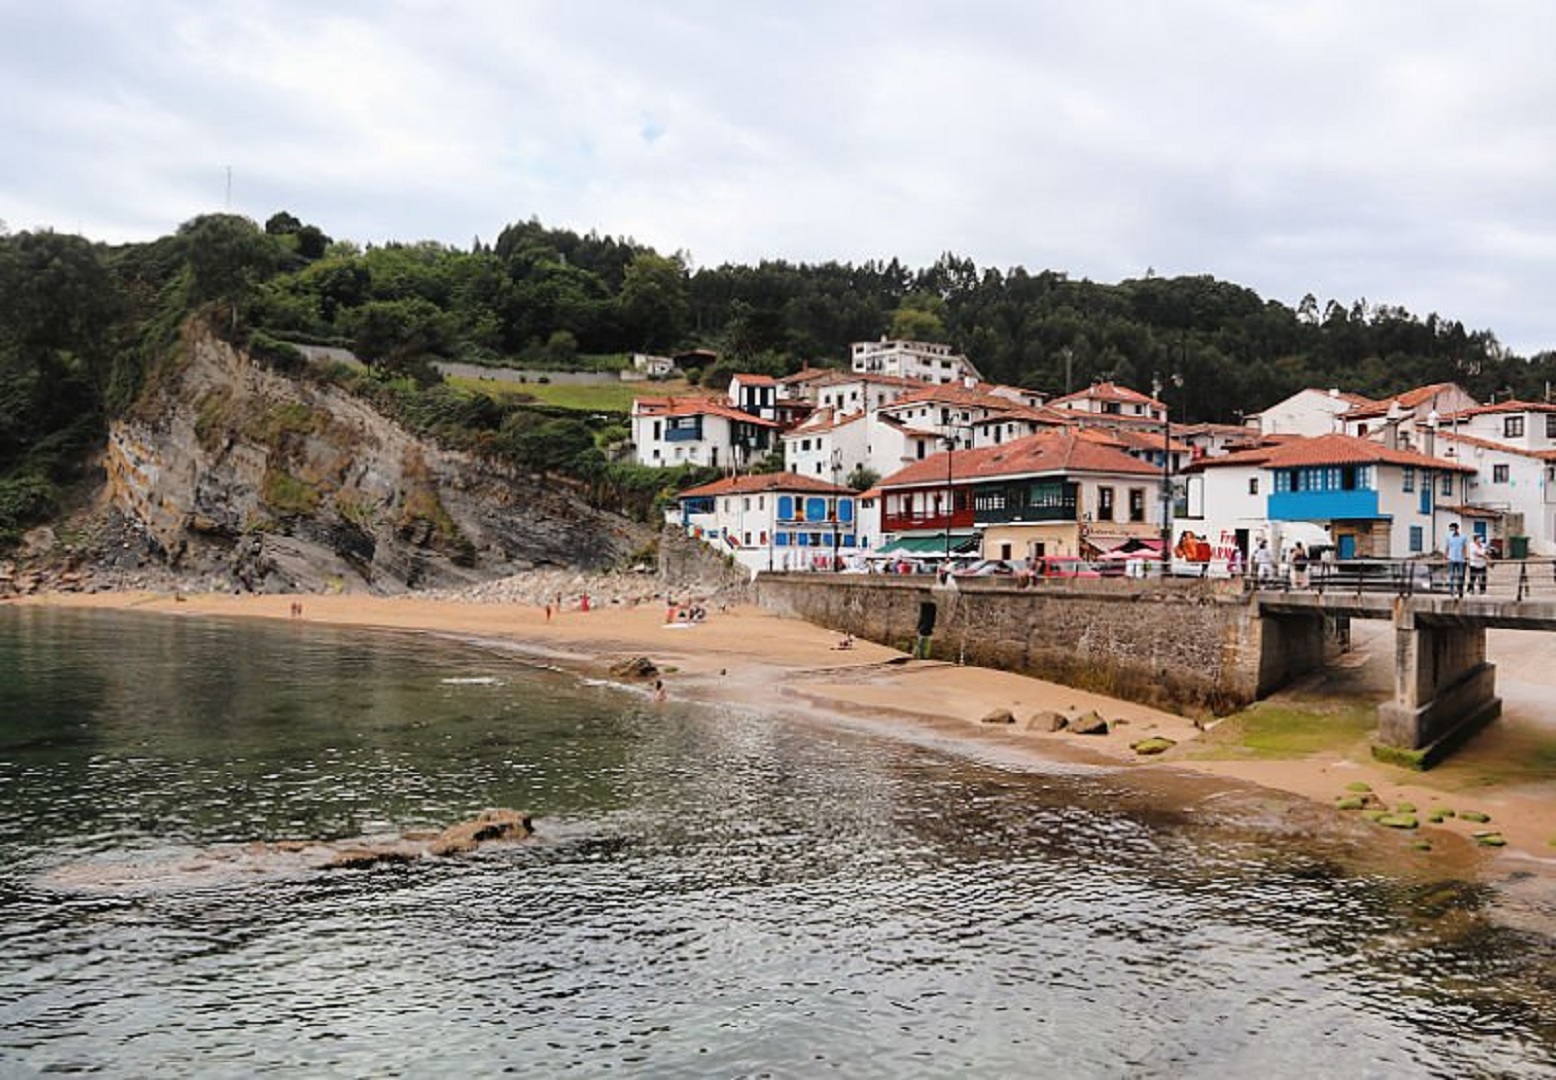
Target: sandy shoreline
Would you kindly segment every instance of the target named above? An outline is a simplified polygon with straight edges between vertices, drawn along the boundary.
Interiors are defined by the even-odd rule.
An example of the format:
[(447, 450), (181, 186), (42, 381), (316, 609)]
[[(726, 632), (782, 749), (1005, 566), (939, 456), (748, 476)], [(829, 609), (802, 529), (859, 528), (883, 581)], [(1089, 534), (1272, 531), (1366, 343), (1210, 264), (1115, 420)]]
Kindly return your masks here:
[[(896, 650), (860, 640), (840, 651), (836, 632), (748, 607), (712, 611), (701, 625), (667, 625), (665, 608), (656, 603), (608, 603), (583, 612), (574, 604), (550, 616), (537, 606), (404, 597), (99, 593), (46, 595), (7, 602), (61, 607), (132, 610), (178, 617), (213, 616), (294, 620), (292, 604), (302, 603), (301, 622), (431, 633), (490, 643), (582, 671), (602, 672), (618, 660), (642, 654), (664, 670), (668, 693), (674, 698), (868, 718), (875, 722), (922, 725), (939, 735), (994, 743), (999, 752), (1107, 766), (1135, 785), (1172, 797), (1175, 781), (1195, 779), (1193, 799), (1205, 800), (1207, 779), (1220, 780), (1228, 790), (1254, 785), (1308, 800), (1303, 828), (1356, 831), (1357, 816), (1333, 810), (1334, 800), (1351, 782), (1367, 783), (1388, 807), (1410, 802), (1419, 810), (1423, 828), (1412, 833), (1375, 827), (1378, 848), (1418, 862), (1417, 839), (1431, 843), (1435, 857), (1488, 870), (1556, 866), (1556, 779), (1500, 785), (1473, 766), (1478, 757), (1527, 753), (1529, 732), (1517, 709), (1470, 745), (1467, 765), (1420, 774), (1375, 763), (1354, 745), (1283, 760), (1244, 758), (1213, 742), (1188, 718), (1026, 677), (985, 669), (909, 660)], [(1074, 716), (1093, 709), (1117, 725), (1107, 736), (1085, 736), (1028, 729), (1028, 718), (1047, 709)], [(1426, 823), (1427, 813), (1438, 806), (1489, 813), (1489, 825), (1453, 818), (1436, 827)], [(1178, 744), (1161, 757), (1142, 758), (1129, 744), (1159, 734)], [(1548, 664), (1535, 663), (1530, 683), (1516, 683), (1530, 700), (1543, 701)], [(1505, 849), (1478, 848), (1470, 838), (1475, 830), (1497, 829), (1507, 840)], [(997, 725), (980, 722), (994, 709), (1010, 709), (1018, 723)]]

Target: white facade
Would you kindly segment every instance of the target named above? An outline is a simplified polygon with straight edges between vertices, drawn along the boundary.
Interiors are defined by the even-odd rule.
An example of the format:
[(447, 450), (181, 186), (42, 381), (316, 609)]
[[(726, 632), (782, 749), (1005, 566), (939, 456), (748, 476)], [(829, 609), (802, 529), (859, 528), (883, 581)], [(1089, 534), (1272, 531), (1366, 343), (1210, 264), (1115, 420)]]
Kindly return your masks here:
[(857, 564), (873, 537), (860, 532), (858, 495), (849, 489), (811, 482), (803, 478), (780, 474), (729, 478), (682, 493), (676, 507), (666, 512), (667, 523), (685, 528), (689, 534), (738, 562), (753, 576), (762, 571), (831, 570)]
[(635, 462), (654, 467), (672, 467), (687, 464), (727, 468), (744, 468), (767, 455), (772, 447), (776, 425), (770, 421), (743, 414), (723, 403), (690, 399), (639, 399), (634, 402), (631, 425)]
[(857, 373), (886, 375), (939, 384), (961, 382), (966, 378), (981, 379), (979, 372), (965, 356), (955, 353), (949, 345), (938, 343), (883, 339), (877, 342), (860, 342), (851, 344), (851, 369)]
[(1316, 437), (1342, 431), (1344, 426), (1338, 418), (1359, 404), (1371, 404), (1370, 400), (1333, 389), (1327, 391), (1310, 388), (1301, 391), (1248, 418), (1256, 425), (1259, 433), (1265, 435), (1293, 435)]

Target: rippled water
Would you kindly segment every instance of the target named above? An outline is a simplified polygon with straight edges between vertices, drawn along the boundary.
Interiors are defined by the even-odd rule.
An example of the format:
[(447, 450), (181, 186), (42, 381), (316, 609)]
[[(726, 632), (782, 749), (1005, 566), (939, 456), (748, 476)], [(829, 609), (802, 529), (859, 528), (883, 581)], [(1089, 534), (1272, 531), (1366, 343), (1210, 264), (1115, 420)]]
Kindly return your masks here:
[[(1210, 826), (1117, 797), (1105, 774), (1035, 772), (857, 728), (649, 703), (640, 695), (421, 638), (350, 634), (309, 627), (0, 608), (0, 1074), (88, 1070), (116, 1076), (615, 1074), (662, 1076), (1382, 1076), (1549, 1075), (1556, 1056), (1556, 951), (1547, 937), (1492, 926), (1480, 887), (1352, 876), (1319, 847)], [(490, 805), (534, 812), (537, 839), (468, 856), (360, 871), (257, 872), (213, 880), (193, 872), (212, 847), (306, 836), (341, 837), (449, 823)], [(93, 887), (93, 871), (145, 864), (171, 871), (142, 886)]]

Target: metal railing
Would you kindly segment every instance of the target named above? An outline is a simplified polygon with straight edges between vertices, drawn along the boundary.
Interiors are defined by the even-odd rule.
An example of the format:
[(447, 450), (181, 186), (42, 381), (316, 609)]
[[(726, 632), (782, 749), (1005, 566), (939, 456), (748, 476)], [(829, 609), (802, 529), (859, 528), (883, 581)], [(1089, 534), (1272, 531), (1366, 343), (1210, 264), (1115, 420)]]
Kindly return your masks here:
[(1253, 574), (1244, 580), (1246, 588), (1258, 590), (1309, 591), (1318, 593), (1355, 594), (1484, 596), (1489, 599), (1519, 602), (1534, 598), (1556, 599), (1556, 559), (1540, 558), (1491, 560), (1482, 575), (1467, 567), (1458, 576), (1443, 558), (1368, 559), (1311, 562), (1304, 581), (1283, 563), (1273, 575), (1261, 578)]

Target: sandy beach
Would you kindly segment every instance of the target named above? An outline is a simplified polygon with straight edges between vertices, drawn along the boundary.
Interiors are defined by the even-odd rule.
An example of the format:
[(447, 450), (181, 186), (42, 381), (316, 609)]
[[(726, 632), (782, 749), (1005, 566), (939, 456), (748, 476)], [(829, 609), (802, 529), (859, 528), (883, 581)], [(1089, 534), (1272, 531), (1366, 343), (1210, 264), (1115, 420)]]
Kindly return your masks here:
[[(669, 622), (660, 603), (600, 600), (587, 612), (573, 598), (553, 612), (532, 604), (398, 597), (112, 593), (40, 595), (7, 603), (132, 610), (181, 618), (242, 617), (441, 634), (598, 675), (625, 659), (643, 655), (659, 667), (669, 698), (865, 720), (993, 746), (998, 753), (1103, 766), (1157, 797), (1203, 803), (1221, 793), (1277, 792), (1300, 797), (1303, 830), (1373, 830), (1380, 849), (1419, 859), (1422, 840), (1438, 855), (1496, 870), (1556, 867), (1556, 775), (1539, 767), (1548, 748), (1556, 745), (1556, 671), (1543, 635), (1510, 635), (1492, 642), (1508, 712), (1443, 766), (1422, 774), (1375, 763), (1355, 735), (1287, 756), (1252, 752), (1220, 727), (1063, 686), (999, 671), (909, 659), (896, 650), (858, 639), (843, 649), (838, 633), (751, 607), (711, 608), (700, 624)], [(1335, 685), (1293, 688), (1298, 701), (1378, 692), (1389, 639), (1382, 626), (1358, 637), (1358, 648), (1332, 679)], [(1355, 784), (1367, 784), (1385, 807), (1413, 805), (1422, 828), (1408, 832), (1362, 823), (1355, 812), (1335, 810), (1335, 800)], [(1072, 718), (1093, 710), (1113, 723), (1107, 735), (1079, 735), (1028, 721), (1050, 709)], [(1160, 756), (1142, 757), (1130, 744), (1159, 735), (1176, 744)], [(1492, 829), (1506, 838), (1505, 848), (1481, 847), (1473, 835)], [(986, 723), (984, 717), (1001, 708), (1011, 710), (1015, 724)], [(1457, 815), (1435, 825), (1427, 821), (1433, 808), (1451, 808)], [(1469, 809), (1490, 816), (1485, 824), (1456, 816)]]

